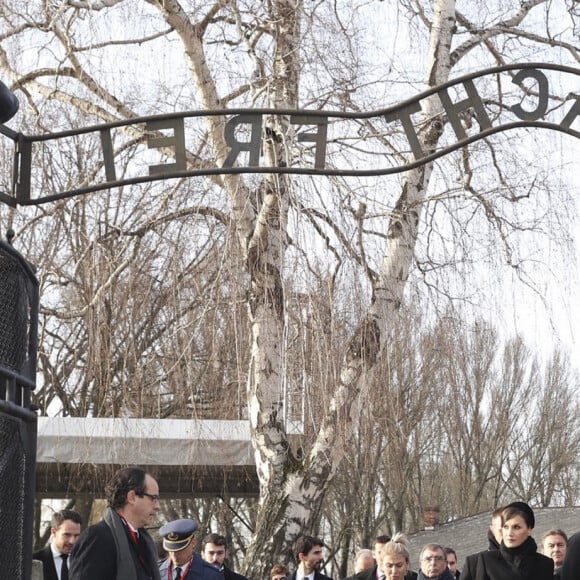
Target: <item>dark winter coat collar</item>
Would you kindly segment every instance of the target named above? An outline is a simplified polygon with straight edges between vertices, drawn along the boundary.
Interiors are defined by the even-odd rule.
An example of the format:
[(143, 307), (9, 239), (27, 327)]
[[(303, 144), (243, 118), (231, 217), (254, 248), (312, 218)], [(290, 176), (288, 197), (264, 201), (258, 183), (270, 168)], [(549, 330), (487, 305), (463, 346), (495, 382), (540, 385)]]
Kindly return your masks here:
[(518, 569), (525, 578), (526, 576), (527, 568), (534, 567), (533, 559), (529, 558), (529, 555), (537, 553), (537, 545), (534, 539), (530, 535), (520, 546), (513, 548), (507, 548), (502, 540), (499, 550), (508, 563)]
[(444, 572), (439, 576), (435, 579), (430, 579), (428, 578), (423, 574), (422, 570), (419, 570), (418, 575), (418, 580), (455, 580), (454, 576), (449, 569), (450, 568), (446, 568)]
[(488, 535), (487, 533), (488, 541), (488, 550), (499, 550), (500, 546), (495, 537), (491, 529), (488, 529)]

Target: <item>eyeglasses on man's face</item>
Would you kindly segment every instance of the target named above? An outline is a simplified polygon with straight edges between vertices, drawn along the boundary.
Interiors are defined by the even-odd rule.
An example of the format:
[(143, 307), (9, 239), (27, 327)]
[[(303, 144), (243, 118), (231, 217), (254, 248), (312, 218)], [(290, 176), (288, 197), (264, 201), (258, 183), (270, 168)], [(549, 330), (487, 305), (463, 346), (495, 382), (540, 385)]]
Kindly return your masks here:
[(423, 559), (423, 561), (429, 562), (433, 561), (437, 562), (441, 562), (445, 561), (445, 557), (440, 555), (435, 555), (437, 556), (425, 556)]
[(160, 496), (155, 494), (151, 494), (144, 492), (141, 493), (137, 495), (143, 497), (145, 496), (149, 498), (154, 502), (159, 502), (160, 500)]

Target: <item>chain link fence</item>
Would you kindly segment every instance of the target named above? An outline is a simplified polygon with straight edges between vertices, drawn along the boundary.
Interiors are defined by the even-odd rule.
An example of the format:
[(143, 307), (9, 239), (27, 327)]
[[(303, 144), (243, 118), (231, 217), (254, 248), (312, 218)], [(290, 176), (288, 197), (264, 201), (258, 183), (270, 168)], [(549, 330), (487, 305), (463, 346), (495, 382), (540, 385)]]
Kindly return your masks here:
[(31, 395), (34, 388), (37, 350), (38, 284), (32, 266), (10, 245), (0, 239), (0, 531), (0, 580), (30, 580), (32, 566), (32, 536), (35, 482), (36, 441), (37, 417), (31, 402)]

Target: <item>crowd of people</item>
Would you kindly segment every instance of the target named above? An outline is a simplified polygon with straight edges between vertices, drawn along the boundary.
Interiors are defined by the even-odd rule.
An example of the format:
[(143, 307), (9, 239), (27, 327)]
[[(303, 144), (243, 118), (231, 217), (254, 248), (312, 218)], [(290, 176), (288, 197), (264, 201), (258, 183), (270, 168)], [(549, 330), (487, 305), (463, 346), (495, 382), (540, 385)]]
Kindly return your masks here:
[(525, 502), (517, 501), (494, 511), (488, 533), (488, 550), (466, 556), (463, 566), (459, 570), (457, 553), (453, 548), (434, 543), (430, 543), (423, 547), (419, 556), (420, 567), (416, 572), (410, 569), (410, 557), (407, 538), (402, 534), (397, 534), (391, 539), (387, 536), (377, 536), (372, 552), (372, 564), (364, 556), (368, 550), (359, 552), (355, 560), (355, 574), (345, 580), (473, 580), (550, 580), (554, 578), (562, 580), (580, 580), (580, 567), (579, 532), (568, 541), (565, 531), (558, 529), (551, 529), (542, 536), (540, 551), (532, 535), (536, 520), (532, 508)]
[[(80, 515), (72, 510), (63, 510), (55, 514), (51, 523), (51, 543), (32, 556), (43, 563), (43, 580), (249, 580), (227, 567), (227, 542), (224, 536), (212, 532), (202, 540), (200, 552), (196, 552), (198, 524), (195, 520), (186, 518), (169, 522), (160, 528), (161, 545), (157, 545), (145, 528), (160, 508), (159, 488), (155, 479), (139, 467), (118, 470), (106, 488), (108, 506), (101, 521), (81, 531), (82, 523)], [(569, 540), (565, 532), (559, 529), (549, 530), (542, 538), (539, 552), (532, 534), (535, 524), (534, 512), (527, 503), (517, 501), (493, 512), (488, 534), (488, 550), (466, 556), (463, 566), (459, 570), (457, 554), (453, 548), (430, 542), (419, 553), (419, 567), (417, 571), (412, 570), (408, 538), (400, 532), (391, 537), (382, 534), (376, 538), (372, 549), (361, 549), (356, 555), (353, 575), (344, 580), (553, 580), (580, 580), (580, 532), (576, 532)], [(295, 568), (293, 572), (282, 563), (272, 567), (270, 580), (333, 580), (321, 572), (324, 561), (324, 541), (311, 536), (301, 536), (294, 546)]]

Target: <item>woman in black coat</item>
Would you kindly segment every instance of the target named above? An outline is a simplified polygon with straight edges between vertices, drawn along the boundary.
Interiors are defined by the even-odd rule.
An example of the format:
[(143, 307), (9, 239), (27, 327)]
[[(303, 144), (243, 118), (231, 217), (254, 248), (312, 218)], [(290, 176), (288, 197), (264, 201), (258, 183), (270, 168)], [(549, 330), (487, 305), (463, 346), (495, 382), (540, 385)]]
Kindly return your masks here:
[(514, 502), (502, 510), (502, 540), (499, 550), (492, 550), (479, 553), (475, 558), (468, 558), (461, 574), (461, 580), (553, 580), (553, 560), (537, 552), (537, 545), (531, 535), (535, 522), (533, 511), (525, 502)]

